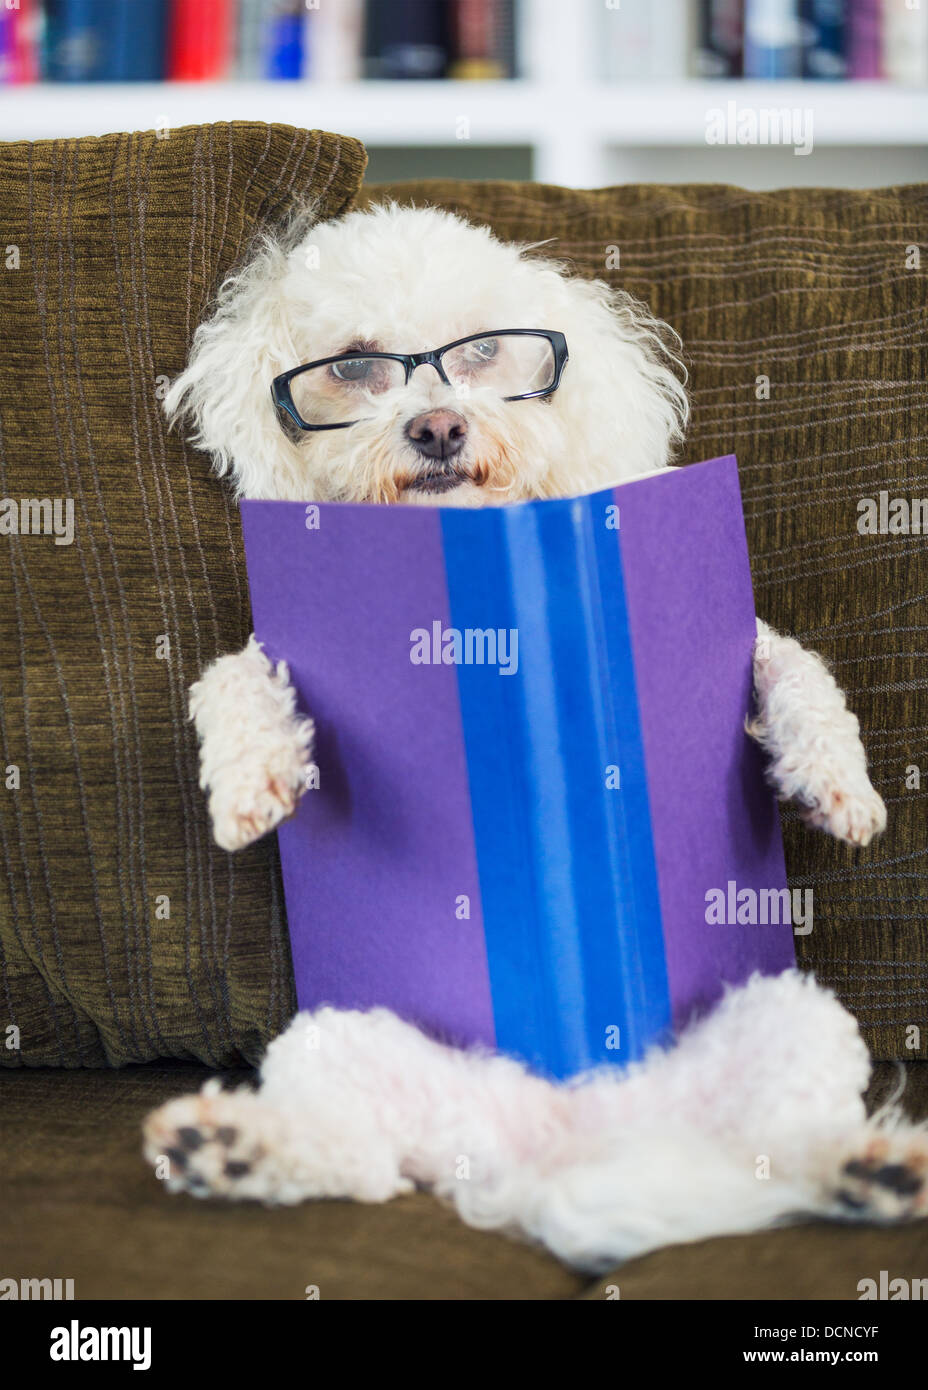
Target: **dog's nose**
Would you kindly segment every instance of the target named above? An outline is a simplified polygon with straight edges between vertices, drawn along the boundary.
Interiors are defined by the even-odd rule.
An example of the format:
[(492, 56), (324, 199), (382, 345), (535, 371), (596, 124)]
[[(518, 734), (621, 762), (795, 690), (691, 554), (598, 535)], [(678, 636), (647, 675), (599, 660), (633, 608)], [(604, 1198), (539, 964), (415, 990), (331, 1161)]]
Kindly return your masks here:
[(461, 451), (466, 440), (468, 427), (466, 421), (459, 413), (446, 409), (438, 409), (421, 414), (408, 421), (405, 427), (405, 434), (418, 452), (429, 458), (445, 460), (452, 457)]

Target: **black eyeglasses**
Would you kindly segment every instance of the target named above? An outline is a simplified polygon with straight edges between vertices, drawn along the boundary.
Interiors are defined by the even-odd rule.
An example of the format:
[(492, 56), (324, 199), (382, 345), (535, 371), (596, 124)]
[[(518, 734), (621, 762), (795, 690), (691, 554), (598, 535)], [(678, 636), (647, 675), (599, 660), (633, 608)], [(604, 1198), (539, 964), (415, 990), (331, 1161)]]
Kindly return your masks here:
[(441, 380), (463, 398), (472, 390), (487, 388), (506, 402), (550, 396), (557, 389), (569, 355), (565, 336), (556, 330), (507, 329), (490, 331), (465, 337), (435, 350), (415, 354), (351, 351), (296, 367), (274, 378), (271, 395), (284, 429), (310, 430), (346, 428), (364, 418), (363, 405), (388, 391), (406, 387), (417, 367), (432, 366)]

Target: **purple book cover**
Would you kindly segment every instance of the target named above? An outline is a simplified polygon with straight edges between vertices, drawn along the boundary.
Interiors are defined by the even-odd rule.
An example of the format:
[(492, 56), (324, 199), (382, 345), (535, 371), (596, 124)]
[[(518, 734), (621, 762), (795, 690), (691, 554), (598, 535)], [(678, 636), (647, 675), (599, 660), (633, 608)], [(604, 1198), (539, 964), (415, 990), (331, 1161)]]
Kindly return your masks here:
[[(248, 501), (242, 505), (255, 631), (271, 657), (288, 661), (302, 708), (316, 719), (318, 780), (279, 835), (299, 1006), (388, 1007), (453, 1043), (500, 1046), (554, 1076), (635, 1058), (756, 969), (774, 973), (793, 962), (789, 916), (735, 920), (730, 908), (740, 892), (782, 910), (786, 882), (777, 809), (742, 723), (749, 708), (755, 618), (736, 462), (732, 457), (658, 474), (592, 496), (479, 510)], [(709, 917), (707, 901), (726, 902), (724, 921)]]

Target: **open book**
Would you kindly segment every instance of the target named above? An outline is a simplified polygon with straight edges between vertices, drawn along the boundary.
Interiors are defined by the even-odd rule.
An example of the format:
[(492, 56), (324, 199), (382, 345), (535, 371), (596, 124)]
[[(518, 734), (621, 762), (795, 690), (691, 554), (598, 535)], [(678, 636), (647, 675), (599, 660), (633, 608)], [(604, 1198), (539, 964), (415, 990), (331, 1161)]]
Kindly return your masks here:
[(778, 814), (743, 722), (750, 707), (755, 616), (736, 462), (731, 456), (644, 478), (596, 495), (478, 510), (246, 501), (242, 509), (255, 630), (271, 658), (287, 660), (302, 708), (317, 721), (316, 772), (294, 818), (278, 830), (299, 1006), (387, 1007), (451, 1042), (499, 1047), (558, 1077), (604, 1062), (627, 1063), (756, 969), (772, 973), (793, 963), (793, 944)]

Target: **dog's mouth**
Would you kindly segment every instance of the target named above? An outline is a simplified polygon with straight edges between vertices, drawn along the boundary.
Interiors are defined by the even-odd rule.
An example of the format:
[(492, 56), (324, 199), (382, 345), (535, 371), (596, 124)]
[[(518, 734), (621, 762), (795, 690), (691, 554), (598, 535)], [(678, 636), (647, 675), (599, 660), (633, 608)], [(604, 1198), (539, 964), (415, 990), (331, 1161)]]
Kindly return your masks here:
[(451, 490), (468, 481), (474, 481), (474, 475), (467, 469), (447, 464), (437, 464), (415, 474), (404, 481), (403, 490), (427, 493), (443, 493)]

